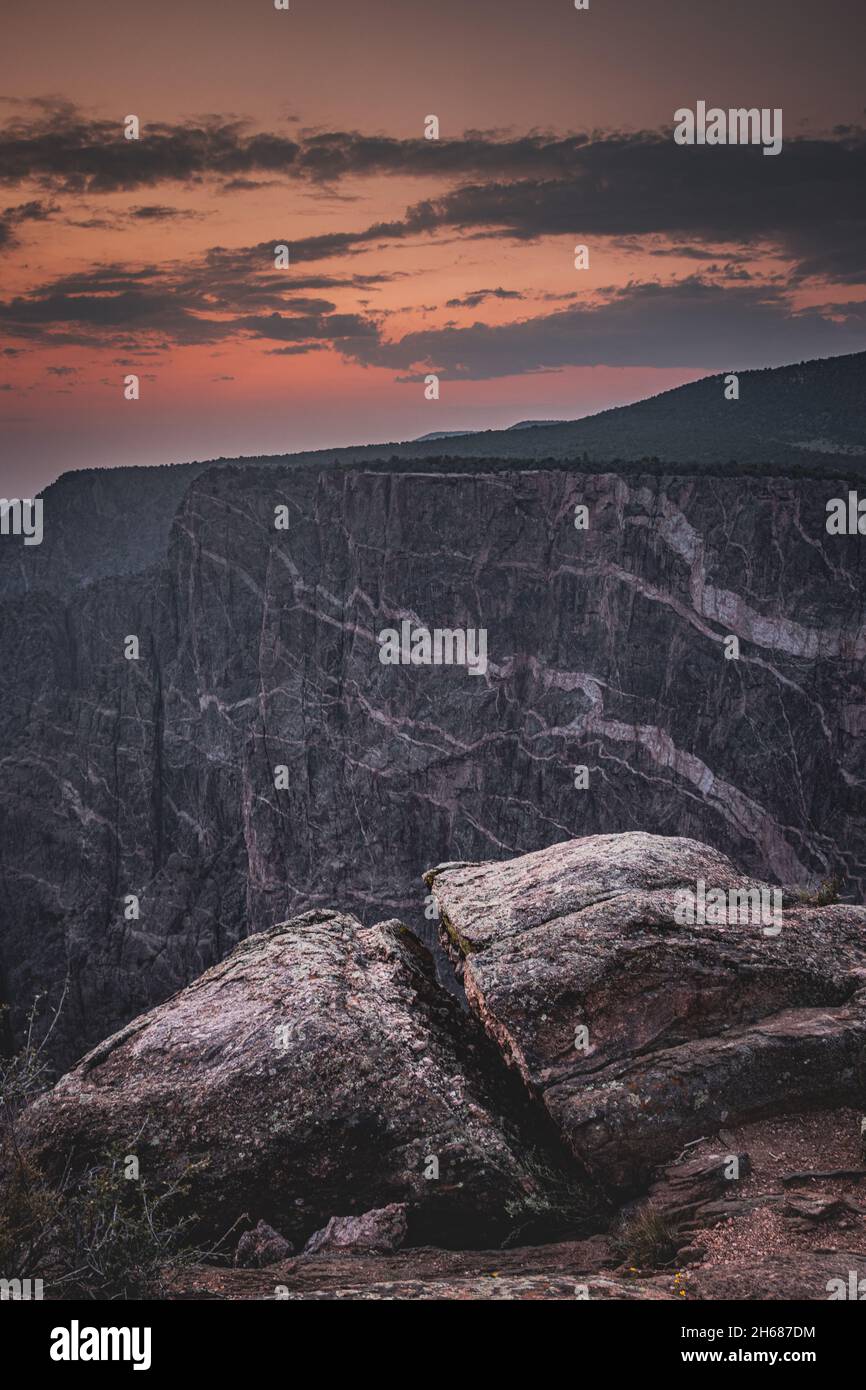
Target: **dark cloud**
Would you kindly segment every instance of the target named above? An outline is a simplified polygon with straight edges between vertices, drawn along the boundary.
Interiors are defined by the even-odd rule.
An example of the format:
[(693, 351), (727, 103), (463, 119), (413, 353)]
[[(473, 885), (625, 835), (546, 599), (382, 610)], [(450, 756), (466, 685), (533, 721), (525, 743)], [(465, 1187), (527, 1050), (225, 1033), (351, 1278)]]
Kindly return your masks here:
[(568, 178), (518, 179), (460, 186), (436, 198), (417, 203), (408, 210), (401, 234), (446, 227), (503, 235), (520, 240), (559, 235), (585, 240), (594, 236), (674, 236), (709, 242), (753, 245), (756, 238), (799, 252), (807, 246), (832, 246), (840, 228), (861, 234), (866, 227), (866, 135), (852, 141), (797, 140), (786, 142), (781, 158), (763, 159), (754, 147), (701, 148), (676, 146), (670, 140), (606, 139), (581, 148)]
[[(271, 239), (242, 248), (213, 247), (195, 261), (133, 267), (112, 263), (50, 280), (0, 304), (0, 322), (7, 333), (32, 342), (102, 346), (134, 354), (243, 337), (282, 344), (269, 351), (288, 356), (334, 344), (347, 358), (404, 373), (422, 368), (474, 379), (592, 364), (723, 367), (861, 348), (864, 310), (853, 303), (796, 312), (783, 282), (754, 268), (767, 252), (786, 256), (794, 283), (866, 283), (866, 133), (849, 127), (830, 138), (789, 139), (778, 159), (751, 147), (683, 148), (659, 132), (628, 135), (491, 137), (477, 132), (453, 141), (400, 140), (343, 133), (302, 132), (297, 138), (251, 132), (241, 121), (208, 119), (189, 127), (145, 126), (140, 141), (124, 141), (119, 124), (85, 120), (72, 110), (46, 107), (35, 122), (13, 124), (0, 134), (0, 177), (12, 182), (31, 177), (48, 188), (96, 193), (214, 177), (234, 186), (264, 174), (305, 180), (320, 191), (350, 177), (375, 174), (440, 176), (453, 186), (410, 205), (401, 218), (355, 230), (294, 238), (278, 227)], [(369, 291), (398, 273), (314, 272), (315, 262), (342, 261), (409, 238), (504, 238), (517, 244), (562, 237), (562, 292), (539, 297), (569, 305), (516, 323), (417, 330), (392, 343), (383, 338), (383, 318), (367, 312), (363, 297), (346, 308), (336, 290)], [(597, 258), (603, 237), (633, 254), (700, 262), (701, 275), (675, 281), (596, 290), (594, 302), (574, 298), (573, 244), (585, 240)], [(0, 244), (10, 245), (19, 222), (55, 215), (57, 203), (35, 199), (0, 213)], [(477, 289), (447, 301), (449, 307), (476, 308), (489, 300), (523, 300), (527, 293), (501, 287)], [(138, 204), (123, 217), (156, 222), (191, 215), (156, 199)], [(286, 242), (292, 263), (285, 272), (274, 267), (274, 247)], [(549, 245), (526, 253), (558, 257), (561, 248)]]
[(13, 207), (6, 208), (2, 214), (5, 219), (16, 222), (31, 220), (47, 220), (50, 216), (58, 211), (58, 204), (46, 204), (38, 200), (32, 200)]
[(866, 305), (858, 302), (796, 312), (780, 290), (745, 286), (723, 286), (692, 277), (671, 285), (637, 284), (612, 292), (608, 301), (591, 306), (581, 305), (509, 324), (420, 330), (393, 342), (370, 340), (351, 345), (345, 354), (362, 364), (402, 371), (435, 371), (451, 379), (483, 379), (589, 365), (677, 367), (700, 367), (712, 370), (758, 366), (805, 357), (858, 350), (866, 346)]
[(338, 312), (335, 301), (320, 294), (303, 292), (305, 287), (326, 289), (336, 285), (368, 288), (373, 277), (297, 277), (273, 270), (273, 257), (253, 259), (251, 255), (214, 253), (203, 260), (184, 264), (130, 268), (114, 263), (56, 278), (27, 293), (0, 303), (0, 323), (8, 334), (56, 345), (76, 343), (135, 352), (163, 350), (168, 346), (210, 343), (246, 335), (299, 343), (361, 338), (376, 331), (371, 320), (360, 314)]
[[(636, 238), (626, 238), (617, 243), (624, 249), (632, 252), (641, 251), (653, 257), (662, 258), (675, 258), (705, 262), (716, 261), (719, 253), (713, 249), (702, 248), (675, 242), (656, 246), (642, 247)], [(730, 258), (730, 262), (746, 259), (743, 255)]]
[[(758, 147), (687, 147), (675, 145), (670, 132), (511, 135), (476, 131), (454, 140), (403, 139), (352, 132), (303, 131), (294, 139), (280, 133), (253, 131), (241, 120), (210, 117), (187, 126), (145, 122), (139, 141), (124, 140), (121, 123), (89, 119), (66, 103), (46, 101), (25, 116), (17, 115), (0, 131), (0, 180), (12, 185), (31, 180), (50, 190), (92, 194), (214, 179), (239, 192), (277, 177), (305, 181), (322, 197), (346, 179), (376, 175), (438, 178), (453, 185), (440, 195), (414, 203), (401, 220), (290, 241), (294, 261), (309, 262), (331, 259), (414, 235), (450, 230), (464, 235), (528, 240), (559, 235), (577, 240), (602, 237), (671, 238), (683, 243), (678, 253), (698, 260), (723, 243), (751, 248), (761, 242), (791, 257), (797, 277), (866, 281), (866, 132), (858, 126), (838, 127), (831, 136), (787, 138), (781, 156), (767, 160)], [(186, 215), (162, 202), (140, 204), (132, 216), (157, 220)], [(0, 220), (0, 243), (10, 244), (12, 223), (7, 212)]]
[(483, 289), (471, 292), (461, 297), (453, 298), (446, 301), (446, 307), (476, 307), (488, 299), (493, 298), (508, 300), (519, 300), (525, 298), (520, 291), (507, 290), (501, 287), (496, 289)]
[(253, 180), (245, 178), (235, 178), (226, 181), (223, 186), (225, 192), (244, 192), (270, 188), (276, 186), (278, 181), (274, 180)]
[(866, 226), (855, 218), (847, 222), (834, 222), (826, 228), (825, 236), (796, 234), (792, 239), (792, 250), (798, 258), (792, 272), (794, 280), (802, 281), (812, 279), (845, 284), (866, 284)]
[[(494, 152), (504, 165), (520, 146), (508, 179), (459, 185), (439, 196), (418, 201), (398, 220), (374, 223), (364, 229), (289, 240), (293, 260), (302, 263), (331, 259), (410, 237), (450, 230), (465, 235), (527, 241), (559, 235), (577, 241), (609, 236), (639, 252), (716, 260), (719, 246), (727, 246), (726, 261), (754, 254), (755, 244), (793, 259), (795, 275), (862, 280), (866, 238), (866, 134), (828, 141), (802, 138), (786, 142), (781, 158), (765, 159), (755, 147), (682, 147), (658, 136), (608, 137), (569, 146), (570, 167), (566, 177), (525, 178), (513, 176), (527, 157), (520, 142), (497, 145)], [(565, 161), (562, 141), (533, 145), (538, 165)], [(665, 237), (675, 241), (669, 248), (660, 243)]]
[(21, 204), (8, 207), (0, 212), (0, 249), (8, 249), (18, 245), (18, 238), (14, 229), (21, 223), (27, 221), (46, 221), (59, 210), (57, 204), (46, 204), (36, 199)]
[(246, 134), (242, 123), (211, 120), (200, 125), (176, 126), (161, 123), (143, 124), (138, 140), (126, 140), (121, 121), (91, 120), (68, 108), (31, 119), (10, 122), (0, 134), (0, 182), (17, 183), (28, 179), (58, 191), (93, 194), (155, 186), (162, 182), (192, 182), (211, 175), (230, 177), (256, 170), (289, 172), (299, 151), (296, 143), (278, 136)]
[(378, 330), (370, 320), (355, 314), (310, 315), (289, 317), (274, 313), (267, 316), (238, 320), (235, 327), (259, 337), (293, 342), (323, 338), (330, 340), (378, 338)]
[(311, 343), (307, 344), (297, 344), (274, 349), (267, 349), (264, 355), (271, 356), (293, 356), (303, 354), (307, 352), (323, 350), (324, 345), (319, 343)]
[(296, 140), (280, 134), (250, 131), (246, 123), (213, 117), (192, 126), (143, 121), (139, 140), (126, 140), (121, 121), (91, 120), (67, 104), (60, 109), (43, 109), (37, 115), (10, 121), (0, 133), (0, 181), (21, 182), (30, 178), (57, 190), (93, 193), (133, 189), (168, 182), (188, 182), (208, 177), (220, 178), (235, 188), (247, 188), (256, 174), (273, 174), (329, 185), (350, 177), (397, 175), (453, 177), (566, 171), (572, 166), (576, 152), (588, 141), (585, 135), (558, 137), (538, 135), (495, 141), (480, 133), (457, 140), (398, 139), (351, 132), (306, 133)]
[[(58, 278), (27, 295), (0, 303), (0, 322), (8, 334), (53, 346), (80, 344), (142, 354), (157, 353), (173, 346), (251, 338), (282, 345), (269, 351), (288, 357), (332, 345), (350, 360), (403, 373), (433, 369), (450, 378), (479, 379), (589, 365), (683, 367), (699, 366), (714, 370), (861, 349), (866, 341), (866, 306), (854, 303), (833, 304), (801, 311), (794, 308), (783, 283), (753, 283), (747, 270), (735, 264), (712, 265), (701, 274), (669, 283), (644, 283), (598, 290), (594, 301), (568, 299), (568, 306), (508, 324), (449, 325), (419, 330), (389, 342), (383, 336), (382, 317), (339, 310), (333, 299), (299, 292), (304, 285), (354, 284), (352, 277), (310, 277), (294, 282), (290, 274), (265, 270), (245, 278), (240, 270), (250, 252), (213, 253), (200, 263), (130, 270), (114, 264)], [(477, 295), (501, 297), (498, 290), (479, 290)]]
[(130, 211), (130, 216), (136, 220), (159, 221), (186, 219), (200, 219), (205, 215), (195, 210), (181, 209), (166, 205), (156, 204), (134, 206)]

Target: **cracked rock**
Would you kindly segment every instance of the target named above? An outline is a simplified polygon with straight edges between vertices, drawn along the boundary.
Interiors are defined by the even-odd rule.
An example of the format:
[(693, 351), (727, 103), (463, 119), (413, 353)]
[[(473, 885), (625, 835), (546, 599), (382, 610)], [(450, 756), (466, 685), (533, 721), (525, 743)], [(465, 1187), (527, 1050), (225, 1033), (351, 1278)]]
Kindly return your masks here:
[(615, 1192), (637, 1191), (650, 1180), (654, 1168), (722, 1125), (783, 1110), (860, 1103), (866, 1086), (866, 909), (846, 906), (788, 908), (779, 935), (769, 936), (754, 921), (721, 925), (677, 925), (678, 894), (700, 880), (726, 890), (768, 887), (738, 872), (726, 857), (694, 840), (630, 833), (569, 841), (507, 862), (431, 870), (426, 877), (439, 907), (444, 944), (462, 959), (467, 1000), (502, 1053), (545, 1107), (573, 1153), (593, 1176)]
[(220, 1236), (246, 1211), (253, 1211), (297, 1245), (323, 1226), (335, 1212), (368, 1214), (355, 1229), (371, 1229), (371, 1209), (385, 1207), (394, 1239), (408, 1207), (421, 1234), (433, 1223), (441, 1241), (491, 1238), (505, 1219), (506, 1207), (535, 1190), (511, 1129), (501, 1116), (487, 1076), (487, 1044), (473, 1023), (435, 982), (430, 957), (405, 928), (393, 921), (366, 928), (347, 915), (315, 911), (245, 941), (221, 964), (97, 1048), (32, 1107), (26, 1118), (24, 1141), (56, 1172), (69, 1162), (74, 1172), (115, 1146), (139, 1156), (142, 1177), (151, 1183), (177, 1178), (189, 1185), (189, 1201), (209, 1234)]

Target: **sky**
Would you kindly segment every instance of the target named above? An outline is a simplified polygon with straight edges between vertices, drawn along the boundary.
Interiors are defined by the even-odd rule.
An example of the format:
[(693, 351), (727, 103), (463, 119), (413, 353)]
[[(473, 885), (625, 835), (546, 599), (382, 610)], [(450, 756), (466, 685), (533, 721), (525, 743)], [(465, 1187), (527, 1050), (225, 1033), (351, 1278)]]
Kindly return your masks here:
[[(69, 468), (174, 462), (413, 438), (430, 431), (502, 428), (520, 420), (574, 418), (723, 370), (770, 365), (866, 349), (866, 84), (862, 79), (866, 13), (862, 0), (728, 0), (594, 0), (582, 11), (570, 0), (291, 0), (287, 11), (268, 0), (152, 0), (140, 7), (109, 0), (4, 0), (0, 96), (0, 494), (30, 496)], [(782, 109), (784, 144), (777, 157), (744, 145), (679, 145), (673, 138), (676, 110), (697, 105)], [(124, 138), (128, 115), (139, 119), (139, 139)], [(588, 268), (575, 267), (575, 246), (588, 247)], [(438, 400), (424, 390), (429, 373), (439, 376)], [(138, 377), (138, 400), (125, 397), (128, 376)], [(424, 136), (429, 116), (438, 118), (438, 140)], [(274, 264), (279, 245), (288, 246), (288, 267)]]

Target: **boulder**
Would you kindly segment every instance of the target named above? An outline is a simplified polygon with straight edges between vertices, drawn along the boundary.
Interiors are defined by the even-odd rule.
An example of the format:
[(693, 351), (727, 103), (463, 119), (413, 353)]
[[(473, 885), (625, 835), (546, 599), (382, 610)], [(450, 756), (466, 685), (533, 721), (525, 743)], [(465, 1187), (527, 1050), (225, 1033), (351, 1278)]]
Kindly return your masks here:
[(702, 881), (706, 889), (769, 894), (771, 886), (739, 873), (724, 855), (693, 840), (630, 832), (573, 840), (503, 863), (443, 865), (425, 875), (439, 909), (443, 944), (462, 969), (467, 999), (502, 1053), (545, 1107), (576, 1158), (614, 1193), (625, 1195), (646, 1185), (656, 1167), (726, 1123), (792, 1109), (861, 1103), (866, 1085), (866, 909), (847, 906), (787, 906), (778, 932), (758, 920), (681, 924), (683, 895)]
[(262, 1268), (282, 1262), (294, 1255), (294, 1247), (264, 1221), (259, 1221), (253, 1230), (245, 1232), (240, 1238), (235, 1254), (235, 1265), (240, 1268)]
[(330, 1250), (351, 1249), (364, 1249), (378, 1251), (392, 1251), (398, 1249), (404, 1244), (407, 1234), (407, 1210), (405, 1204), (397, 1203), (353, 1217), (333, 1217), (325, 1227), (314, 1234), (304, 1247), (304, 1255), (310, 1255)]
[[(676, 1232), (689, 1232), (728, 1217), (738, 1202), (738, 1184), (730, 1180), (731, 1172), (736, 1171), (739, 1179), (748, 1176), (751, 1170), (751, 1162), (748, 1153), (714, 1153), (664, 1167), (649, 1192), (647, 1202), (664, 1217), (667, 1224)], [(737, 1160), (734, 1169), (732, 1159)]]
[(808, 1229), (810, 1223), (818, 1223), (831, 1222), (849, 1214), (859, 1214), (863, 1209), (846, 1197), (815, 1191), (809, 1193), (788, 1197), (783, 1206), (784, 1215), (793, 1218), (799, 1227)]
[(535, 1190), (487, 1078), (488, 1047), (482, 1031), (435, 982), (430, 956), (398, 922), (363, 927), (350, 915), (313, 911), (244, 942), (191, 985), (102, 1043), (28, 1111), (21, 1138), (50, 1169), (76, 1171), (110, 1151), (139, 1156), (141, 1177), (149, 1183), (185, 1181), (202, 1230), (217, 1237), (250, 1210), (298, 1244), (336, 1213), (355, 1214), (406, 1202), (421, 1233), (433, 1225), (440, 1241), (490, 1238), (500, 1227), (507, 1206)]

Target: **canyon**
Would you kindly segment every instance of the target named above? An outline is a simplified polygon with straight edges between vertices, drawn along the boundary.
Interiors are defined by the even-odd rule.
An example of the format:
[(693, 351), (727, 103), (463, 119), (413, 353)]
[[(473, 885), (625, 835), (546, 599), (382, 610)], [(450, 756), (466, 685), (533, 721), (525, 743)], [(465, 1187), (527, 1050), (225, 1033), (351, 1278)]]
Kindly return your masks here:
[[(865, 1277), (862, 1128), (866, 1074), (866, 742), (866, 569), (859, 530), (827, 528), (828, 505), (857, 486), (864, 413), (861, 358), (741, 375), (744, 404), (724, 401), (719, 378), (592, 420), (452, 439), (354, 451), (67, 475), (45, 493), (43, 544), (28, 548), (9, 535), (0, 553), (0, 1057), (34, 1039), (58, 1082), (21, 1115), (20, 1150), (48, 1182), (82, 1182), (111, 1152), (134, 1156), (146, 1183), (182, 1186), (203, 1240), (231, 1240), (221, 1259), (177, 1270), (173, 1297), (260, 1299), (822, 1298)], [(427, 661), (382, 662), (381, 634), (485, 634), (481, 662)], [(644, 435), (670, 448), (623, 459), (597, 442)], [(702, 886), (737, 912), (681, 911)], [(772, 928), (740, 905), (773, 901)]]
[[(762, 880), (808, 891), (836, 875), (844, 900), (862, 901), (866, 875), (863, 539), (826, 532), (826, 501), (849, 493), (861, 359), (742, 375), (768, 402), (807, 398), (806, 438), (827, 433), (829, 412), (848, 433), (811, 473), (765, 474), (755, 459), (776, 456), (784, 423), (774, 409), (735, 417), (765, 431), (738, 469), (681, 462), (687, 425), (703, 454), (699, 417), (710, 414), (703, 382), (686, 388), (670, 459), (588, 463), (577, 447), (594, 421), (575, 421), (570, 456), (535, 458), (566, 426), (505, 431), (518, 455), (476, 459), (477, 436), (447, 442), (465, 456), (416, 457), (432, 445), (360, 450), (325, 460), (306, 457), (66, 476), (46, 494), (44, 544), (0, 553), (0, 993), (7, 1050), (22, 1038), (35, 999), (42, 1029), (65, 998), (50, 1046), (62, 1066), (223, 959), (240, 940), (308, 910), (341, 909), (367, 923), (394, 915), (433, 945), (422, 875), (434, 862), (510, 857), (577, 836), (637, 829), (708, 842)], [(402, 625), (488, 630), (490, 655), (484, 675), (456, 666), (382, 665), (376, 634)], [(674, 402), (661, 397), (622, 412), (643, 430), (649, 409), (675, 419)], [(139, 660), (123, 656), (129, 635), (139, 638)], [(288, 530), (274, 528), (275, 508), (287, 508)], [(138, 919), (124, 913), (130, 895), (140, 899)], [(586, 529), (573, 526), (576, 507), (586, 508)], [(614, 411), (610, 435), (628, 433)], [(440, 953), (440, 977), (456, 988)], [(725, 659), (735, 636), (740, 658)]]

